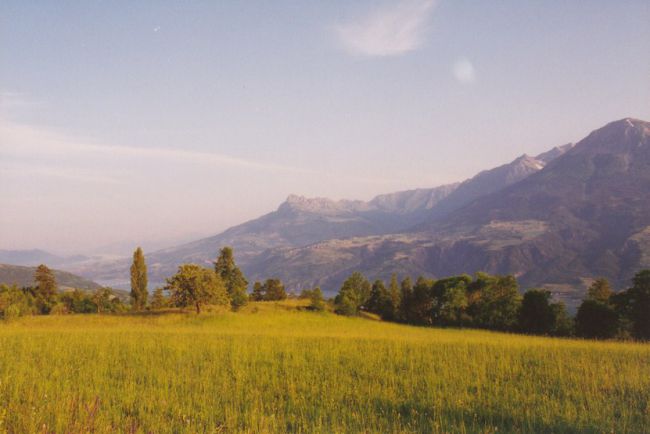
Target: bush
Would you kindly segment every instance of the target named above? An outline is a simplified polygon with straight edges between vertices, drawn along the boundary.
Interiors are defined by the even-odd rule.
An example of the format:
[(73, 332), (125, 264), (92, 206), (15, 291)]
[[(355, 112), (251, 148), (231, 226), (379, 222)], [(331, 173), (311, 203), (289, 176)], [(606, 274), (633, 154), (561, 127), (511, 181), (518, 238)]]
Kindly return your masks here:
[(310, 309), (317, 311), (322, 311), (325, 309), (325, 305), (321, 289), (320, 288), (316, 288), (310, 292)]
[(23, 313), (21, 310), (20, 306), (16, 304), (11, 304), (5, 308), (3, 316), (5, 320), (11, 320), (19, 317), (23, 315)]
[(65, 304), (61, 303), (57, 303), (51, 308), (50, 313), (50, 315), (64, 315), (69, 313), (69, 311)]

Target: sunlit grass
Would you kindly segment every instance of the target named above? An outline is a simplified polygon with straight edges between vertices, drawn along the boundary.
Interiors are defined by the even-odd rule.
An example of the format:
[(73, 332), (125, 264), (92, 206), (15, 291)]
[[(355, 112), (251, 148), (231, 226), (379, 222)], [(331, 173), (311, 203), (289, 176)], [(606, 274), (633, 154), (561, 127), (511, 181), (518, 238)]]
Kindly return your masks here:
[(24, 318), (0, 326), (0, 432), (424, 432), (643, 432), (650, 424), (650, 345), (537, 338), (471, 330), (427, 329), (297, 310), (294, 303), (255, 303), (237, 313), (223, 312), (201, 315), (173, 313), (144, 316), (48, 316)]

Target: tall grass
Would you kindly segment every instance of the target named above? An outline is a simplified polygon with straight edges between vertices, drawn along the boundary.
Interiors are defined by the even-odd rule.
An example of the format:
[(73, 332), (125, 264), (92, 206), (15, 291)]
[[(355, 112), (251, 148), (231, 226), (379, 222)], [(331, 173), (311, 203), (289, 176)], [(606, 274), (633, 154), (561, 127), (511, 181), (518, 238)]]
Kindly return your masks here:
[(225, 312), (202, 316), (178, 314), (155, 316), (60, 316), (25, 318), (0, 326), (0, 432), (387, 432), (642, 432), (650, 427), (650, 345), (538, 338), (470, 330), (427, 329), (338, 316), (298, 311), (287, 305), (257, 303), (238, 313)]

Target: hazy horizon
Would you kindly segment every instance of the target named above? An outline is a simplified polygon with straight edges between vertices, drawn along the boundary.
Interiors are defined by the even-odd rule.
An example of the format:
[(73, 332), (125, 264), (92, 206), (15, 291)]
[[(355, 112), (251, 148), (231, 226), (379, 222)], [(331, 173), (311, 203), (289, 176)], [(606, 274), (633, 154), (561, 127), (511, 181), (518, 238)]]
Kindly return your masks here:
[(650, 25), (650, 3), (642, 1), (524, 4), (508, 0), (494, 4), (453, 1), (416, 0), (389, 2), (266, 3), (178, 4), (171, 2), (51, 4), (8, 1), (0, 5), (0, 192), (5, 210), (0, 217), (0, 249), (42, 249), (59, 253), (92, 252), (107, 245), (160, 243), (157, 247), (215, 233), (275, 209), (289, 194), (367, 200), (378, 194), (456, 182), (525, 154), (533, 155), (581, 138), (606, 123), (626, 117), (650, 120)]

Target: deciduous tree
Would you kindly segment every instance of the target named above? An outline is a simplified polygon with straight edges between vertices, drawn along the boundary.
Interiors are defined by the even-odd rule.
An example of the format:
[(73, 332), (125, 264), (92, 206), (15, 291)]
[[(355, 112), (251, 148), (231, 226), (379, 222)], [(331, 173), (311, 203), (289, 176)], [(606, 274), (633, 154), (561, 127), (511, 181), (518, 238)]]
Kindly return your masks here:
[(587, 298), (592, 300), (601, 302), (608, 303), (610, 298), (613, 293), (610, 285), (608, 280), (604, 278), (599, 278), (594, 281), (588, 289)]
[(358, 314), (361, 308), (364, 308), (370, 296), (371, 286), (367, 279), (360, 272), (354, 272), (343, 284), (339, 291), (339, 292), (335, 299), (336, 311), (339, 313), (346, 315), (354, 315)]
[(321, 288), (317, 287), (311, 291), (310, 296), (310, 309), (317, 311), (323, 311), (325, 308), (325, 304)]
[(169, 302), (168, 298), (164, 295), (164, 289), (161, 287), (157, 287), (154, 292), (152, 297), (151, 306), (152, 309), (162, 309), (168, 306)]
[(196, 310), (197, 314), (201, 312), (202, 307), (207, 304), (226, 305), (230, 302), (226, 288), (220, 276), (212, 270), (193, 264), (185, 264), (180, 266), (177, 273), (167, 280), (167, 285), (165, 289), (171, 293), (171, 299), (174, 306), (183, 307), (193, 306)]
[(267, 279), (262, 287), (262, 291), (264, 295), (263, 298), (264, 301), (278, 301), (287, 299), (287, 294), (284, 286), (280, 279), (273, 278), (271, 279)]

